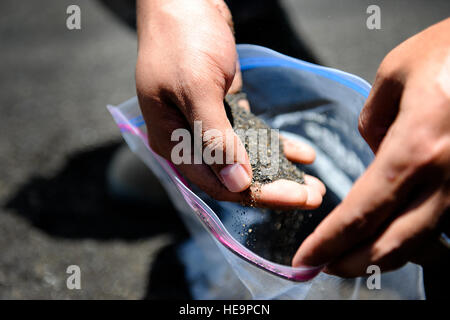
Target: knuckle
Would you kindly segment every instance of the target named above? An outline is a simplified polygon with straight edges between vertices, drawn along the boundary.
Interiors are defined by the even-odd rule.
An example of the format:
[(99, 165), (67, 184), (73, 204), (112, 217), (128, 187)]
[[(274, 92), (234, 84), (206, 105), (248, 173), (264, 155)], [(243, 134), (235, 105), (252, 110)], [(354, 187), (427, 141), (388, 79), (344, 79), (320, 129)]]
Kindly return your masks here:
[(413, 168), (419, 169), (422, 168), (433, 167), (440, 164), (446, 153), (448, 153), (449, 147), (447, 139), (438, 139), (431, 137), (426, 133), (416, 136), (408, 151), (411, 156), (408, 160)]
[(186, 91), (195, 90), (196, 88), (201, 89), (207, 85), (207, 81), (205, 81), (205, 76), (198, 71), (189, 70), (189, 68), (183, 65), (179, 66), (179, 70), (178, 75), (176, 82), (176, 87), (180, 88), (179, 91), (186, 90)]
[(222, 135), (218, 132), (211, 132), (216, 130), (211, 130), (206, 132), (205, 132), (203, 136), (202, 143), (204, 149), (219, 151), (223, 150), (224, 146), (224, 143)]
[(447, 155), (449, 153), (450, 147), (449, 138), (445, 137), (446, 138), (436, 140), (432, 144), (430, 152), (429, 160), (429, 164), (434, 165), (438, 165), (440, 164), (448, 158)]
[(163, 88), (160, 84), (155, 82), (151, 80), (147, 81), (140, 81), (136, 80), (136, 92), (139, 99), (141, 105), (150, 106), (155, 105), (155, 103), (161, 104), (161, 99)]
[(155, 90), (158, 85), (157, 84), (156, 79), (159, 79), (159, 77), (150, 77), (149, 74), (154, 74), (159, 72), (155, 71), (151, 71), (149, 67), (143, 64), (138, 63), (136, 66), (135, 78), (136, 86), (137, 93), (143, 96), (150, 96), (154, 95)]
[(375, 79), (374, 86), (378, 86), (384, 89), (386, 89), (392, 92), (398, 92), (402, 90), (404, 86), (402, 72), (402, 68), (400, 68), (398, 58), (394, 54), (390, 53), (383, 59), (377, 71)]
[(157, 66), (153, 66), (154, 63), (152, 61), (146, 64), (137, 64), (135, 73), (136, 91), (139, 98), (144, 101), (158, 102), (160, 103), (176, 93), (178, 79), (173, 77), (171, 72), (164, 70)]
[(391, 78), (393, 72), (392, 70), (392, 66), (388, 63), (386, 62), (387, 56), (380, 65), (376, 73), (375, 78), (375, 82), (373, 83), (383, 83)]
[(346, 234), (350, 234), (355, 237), (358, 238), (362, 237), (369, 231), (367, 230), (370, 226), (368, 224), (367, 218), (365, 213), (362, 209), (357, 212), (352, 213), (354, 214), (348, 215), (348, 219), (343, 221), (341, 233), (345, 235)]
[(377, 72), (376, 77), (384, 80), (392, 78), (395, 74), (397, 69), (397, 66), (399, 62), (394, 50), (393, 50), (386, 55), (380, 64), (379, 68)]

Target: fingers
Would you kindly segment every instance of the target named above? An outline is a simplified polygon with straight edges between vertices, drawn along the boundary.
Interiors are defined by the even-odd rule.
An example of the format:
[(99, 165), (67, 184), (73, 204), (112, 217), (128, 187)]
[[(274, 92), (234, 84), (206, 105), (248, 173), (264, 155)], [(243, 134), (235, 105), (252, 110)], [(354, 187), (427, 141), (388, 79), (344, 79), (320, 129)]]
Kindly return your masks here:
[(309, 175), (305, 175), (304, 178), (306, 186), (307, 185), (309, 185), (317, 190), (319, 190), (318, 191), (322, 197), (324, 196), (326, 192), (326, 188), (324, 184), (317, 178)]
[(195, 134), (202, 135), (203, 160), (212, 170), (227, 189), (231, 192), (241, 192), (245, 190), (250, 186), (252, 177), (252, 171), (246, 150), (240, 139), (236, 134), (231, 126), (226, 114), (222, 99), (208, 103), (205, 100), (201, 101), (194, 101), (193, 114), (190, 118), (191, 127)]
[(382, 272), (393, 270), (400, 267), (409, 261), (412, 257), (417, 256), (418, 250), (424, 242), (431, 238), (438, 244), (438, 237), (430, 237), (431, 233), (437, 223), (436, 217), (440, 216), (443, 207), (443, 195), (437, 192), (418, 207), (412, 207), (401, 215), (390, 224), (375, 240), (359, 249), (354, 250), (346, 254), (327, 266), (326, 272), (343, 277), (354, 277), (367, 275), (366, 270), (369, 265), (376, 265), (380, 268)]
[[(445, 114), (441, 113), (442, 108), (434, 108), (431, 104), (425, 108), (421, 107), (428, 103), (419, 95), (402, 98), (403, 103), (408, 102), (408, 108), (419, 106), (414, 113), (403, 113), (404, 107), (399, 116), (390, 126), (382, 143), (376, 146), (377, 155), (374, 161), (353, 187), (341, 204), (327, 216), (311, 235), (303, 242), (293, 259), (293, 265), (317, 266), (333, 262), (357, 248), (378, 237), (384, 225), (389, 224), (396, 225), (397, 215), (405, 210), (404, 206), (416, 200), (420, 200), (416, 205), (420, 205), (426, 198), (427, 193), (444, 180), (448, 179), (448, 141), (443, 133), (442, 119), (445, 119)], [(387, 269), (393, 268), (403, 261), (394, 255), (390, 263), (388, 258), (376, 260)], [(352, 261), (365, 261), (370, 258), (374, 261), (371, 251), (363, 250), (356, 253), (359, 257), (353, 257)], [(412, 231), (398, 227), (394, 231), (405, 234)], [(399, 246), (400, 240), (391, 238), (392, 243)], [(339, 270), (351, 268), (348, 263)], [(397, 254), (396, 247), (390, 249)]]
[[(315, 159), (316, 155), (315, 151), (312, 147), (305, 143), (293, 140), (280, 135), (280, 138), (283, 144), (284, 153), (288, 160), (298, 163), (309, 164), (313, 163)], [(231, 87), (230, 88), (229, 93), (236, 93), (241, 89), (242, 85), (242, 76), (241, 76), (239, 64), (237, 64), (237, 69), (236, 76)], [(248, 99), (240, 99), (237, 104), (248, 111), (250, 111), (250, 105)]]
[[(179, 171), (189, 180), (217, 200), (243, 202), (247, 201), (248, 193), (230, 191), (230, 181), (228, 176), (221, 180), (208, 164), (201, 159), (200, 163), (195, 163), (194, 147), (182, 148), (186, 142), (191, 142), (189, 126), (183, 115), (177, 108), (159, 104), (153, 101), (152, 108), (143, 108), (146, 121), (149, 125), (147, 127), (150, 145), (155, 152), (174, 163)], [(311, 209), (319, 206), (325, 193), (325, 187), (321, 181), (309, 175), (305, 175), (305, 184), (301, 185), (293, 181), (281, 180), (262, 186), (254, 198), (253, 205), (274, 208), (298, 208)], [(244, 175), (245, 183), (249, 185), (252, 180), (247, 181), (245, 175), (239, 170), (240, 163), (235, 163), (231, 166), (224, 164), (220, 174), (225, 175)], [(223, 144), (217, 142), (221, 139), (216, 138), (204, 149), (209, 153), (211, 147), (216, 146), (219, 154), (224, 150)], [(144, 98), (140, 98), (141, 104), (150, 103)], [(186, 135), (176, 135), (181, 129)], [(231, 185), (231, 189), (239, 187), (236, 183)], [(206, 132), (206, 142), (209, 136)], [(199, 145), (201, 151), (203, 145)], [(228, 184), (228, 188), (224, 181)]]
[(293, 265), (319, 266), (332, 261), (358, 244), (374, 235), (378, 229), (396, 209), (399, 203), (412, 187), (408, 171), (402, 165), (402, 160), (396, 167), (394, 157), (400, 158), (398, 148), (394, 148), (396, 144), (392, 143), (381, 150), (373, 163), (357, 182), (342, 203), (326, 217), (316, 229), (302, 244), (293, 258)]
[(257, 200), (259, 203), (264, 204), (283, 207), (284, 206), (293, 206), (300, 207), (305, 205), (308, 199), (308, 192), (305, 187), (293, 181), (281, 179), (268, 184), (262, 185), (260, 188)]
[(247, 99), (242, 99), (237, 102), (237, 103), (240, 107), (246, 109), (244, 110), (250, 111), (250, 105)]
[(202, 190), (215, 199), (221, 201), (245, 202), (247, 196), (243, 193), (230, 192), (221, 181), (217, 178), (216, 174), (212, 171), (208, 165), (202, 164), (181, 164), (176, 166), (179, 171), (190, 181), (192, 182)]
[[(210, 108), (210, 113), (199, 111), (198, 118), (203, 119), (190, 125), (185, 116), (178, 108), (155, 100), (150, 101), (144, 96), (140, 96), (140, 102), (148, 127), (149, 142), (154, 151), (173, 162), (183, 175), (210, 195), (219, 200), (236, 201), (243, 201), (245, 196), (238, 193), (248, 188), (251, 182), (251, 170), (245, 149), (229, 123), (227, 118), (223, 119), (220, 115), (224, 107)], [(300, 185), (291, 181), (277, 183), (263, 187), (254, 204), (254, 206), (300, 208), (316, 208), (321, 204), (325, 189), (324, 184), (312, 176), (305, 176), (305, 185)], [(287, 152), (294, 158), (300, 161), (312, 161), (315, 152), (309, 146), (294, 142), (287, 142)], [(193, 131), (194, 139), (196, 134), (204, 136), (200, 142), (200, 158), (198, 162), (195, 161), (195, 143), (186, 149), (180, 148), (184, 142), (191, 141), (189, 134)], [(180, 130), (184, 130), (185, 136), (176, 134)], [(150, 103), (151, 107), (144, 107)], [(302, 153), (306, 154), (306, 158)]]
[(314, 162), (316, 156), (315, 151), (312, 147), (304, 143), (292, 140), (282, 136), (280, 136), (283, 144), (283, 148), (285, 156), (291, 161), (306, 164), (310, 164)]
[[(149, 144), (153, 150), (176, 165), (179, 170), (189, 179), (210, 195), (219, 200), (239, 201), (243, 200), (243, 195), (234, 196), (229, 193), (238, 193), (248, 188), (251, 182), (251, 168), (247, 159), (245, 150), (237, 136), (232, 129), (223, 129), (226, 133), (226, 137), (223, 137), (222, 132), (217, 129), (204, 130), (201, 121), (194, 124), (193, 140), (189, 124), (179, 110), (166, 105), (153, 104), (152, 108), (143, 108), (144, 116), (146, 120), (149, 139)], [(244, 170), (244, 165), (250, 168)], [(235, 150), (241, 148), (240, 152)]]
[(158, 154), (164, 158), (172, 162), (183, 175), (207, 193), (218, 200), (237, 201), (243, 201), (244, 196), (238, 193), (235, 194), (229, 191), (221, 182), (208, 165), (203, 162), (201, 139), (199, 145), (199, 153), (196, 158), (196, 152), (192, 137), (190, 126), (184, 115), (176, 106), (153, 99), (145, 95), (138, 95), (140, 104), (147, 127), (149, 146)]
[(318, 179), (308, 175), (305, 175), (305, 184), (300, 184), (293, 181), (282, 179), (263, 185), (259, 186), (257, 191), (251, 188), (252, 192), (256, 192), (255, 205), (258, 206), (262, 206), (266, 207), (291, 209), (296, 208), (311, 209), (317, 208), (322, 202), (325, 191), (325, 186)]
[(374, 153), (376, 153), (382, 140), (385, 136), (389, 128), (394, 121), (398, 113), (398, 107), (404, 85), (394, 77), (388, 76), (381, 66), (374, 83), (374, 84), (365, 105), (360, 114), (359, 119), (359, 130), (362, 136), (369, 145)]

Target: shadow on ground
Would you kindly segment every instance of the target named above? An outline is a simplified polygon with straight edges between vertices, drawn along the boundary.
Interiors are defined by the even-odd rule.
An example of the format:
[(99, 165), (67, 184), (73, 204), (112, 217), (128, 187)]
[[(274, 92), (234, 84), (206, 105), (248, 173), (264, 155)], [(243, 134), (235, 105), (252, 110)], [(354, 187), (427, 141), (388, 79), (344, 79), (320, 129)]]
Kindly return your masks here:
[[(119, 240), (132, 241), (154, 237), (160, 234), (170, 234), (176, 242), (160, 250), (149, 269), (147, 291), (143, 298), (153, 299), (170, 298), (190, 298), (183, 272), (183, 267), (176, 257), (176, 245), (189, 236), (173, 207), (151, 208), (140, 203), (115, 199), (108, 193), (106, 183), (106, 171), (111, 158), (121, 143), (117, 142), (74, 153), (69, 158), (67, 163), (58, 173), (51, 177), (33, 176), (6, 202), (6, 208), (25, 218), (35, 227), (53, 237), (67, 239), (95, 239), (101, 241)], [(235, 17), (236, 38), (238, 43), (251, 43), (266, 46), (292, 56), (315, 62), (310, 51), (300, 40), (287, 22), (286, 16), (277, 1), (266, 1), (265, 6), (261, 5), (260, 1), (240, 1), (228, 1)], [(119, 0), (99, 0), (118, 18), (129, 26), (135, 29), (135, 2)], [(254, 9), (258, 7), (265, 8), (262, 12)], [(155, 215), (151, 212), (164, 213)]]
[[(106, 183), (106, 173), (111, 157), (122, 143), (114, 143), (103, 146), (94, 149), (73, 154), (62, 169), (51, 178), (33, 177), (14, 194), (6, 204), (7, 208), (26, 218), (34, 227), (38, 228), (51, 236), (72, 239), (90, 238), (104, 241), (118, 239), (129, 241), (152, 237), (162, 233), (169, 234), (174, 239), (174, 243), (163, 248), (158, 254), (150, 269), (148, 280), (147, 291), (144, 298), (151, 299), (164, 299), (168, 298), (189, 299), (190, 295), (184, 276), (184, 270), (175, 253), (176, 245), (188, 237), (188, 233), (173, 207), (149, 207), (139, 203), (117, 199), (109, 195)], [(152, 214), (161, 212), (165, 214)]]

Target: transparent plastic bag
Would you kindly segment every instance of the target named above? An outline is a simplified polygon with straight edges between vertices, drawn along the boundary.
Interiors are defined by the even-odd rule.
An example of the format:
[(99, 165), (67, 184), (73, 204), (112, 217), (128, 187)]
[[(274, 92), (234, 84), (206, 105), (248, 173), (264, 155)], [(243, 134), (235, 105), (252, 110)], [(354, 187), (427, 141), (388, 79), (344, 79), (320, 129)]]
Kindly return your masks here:
[(136, 97), (116, 106), (107, 106), (129, 146), (159, 178), (192, 235), (193, 240), (186, 242), (178, 251), (179, 256), (186, 266), (186, 274), (194, 298), (203, 299), (370, 299), (424, 299), (422, 269), (417, 265), (409, 264), (396, 271), (383, 274), (381, 278), (381, 290), (367, 290), (366, 278), (344, 279), (324, 274), (317, 268), (293, 268), (283, 261), (290, 257), (301, 242), (314, 228), (345, 196), (353, 184), (373, 159), (372, 153), (357, 131), (358, 115), (370, 90), (370, 85), (354, 75), (291, 58), (265, 48), (251, 45), (237, 45), (244, 83), (243, 90), (247, 94), (253, 112), (263, 119), (272, 127), (279, 129), (284, 136), (306, 142), (315, 148), (317, 155), (315, 163), (301, 169), (319, 178), (328, 186), (323, 205), (318, 209), (302, 213), (294, 224), (300, 232), (294, 232), (290, 229), (278, 228), (276, 219), (286, 219), (273, 211), (244, 207), (239, 204), (216, 201), (185, 181), (170, 162), (157, 155), (148, 147), (145, 126)]

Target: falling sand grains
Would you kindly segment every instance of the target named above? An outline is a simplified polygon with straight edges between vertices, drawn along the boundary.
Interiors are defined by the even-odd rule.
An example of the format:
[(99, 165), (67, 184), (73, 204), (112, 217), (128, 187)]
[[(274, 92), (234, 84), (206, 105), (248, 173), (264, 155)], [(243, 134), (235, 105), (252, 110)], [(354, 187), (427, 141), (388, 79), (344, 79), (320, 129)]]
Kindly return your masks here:
[[(235, 131), (245, 131), (250, 129), (267, 130), (267, 139), (258, 139), (257, 142), (240, 137), (248, 153), (253, 173), (252, 184), (248, 191), (249, 195), (248, 200), (244, 205), (253, 206), (259, 194), (260, 186), (281, 179), (291, 180), (304, 185), (304, 173), (285, 157), (283, 151), (283, 145), (278, 134), (271, 137), (270, 128), (263, 120), (239, 105), (239, 101), (247, 98), (243, 92), (235, 95), (227, 95), (225, 104), (228, 117)], [(244, 244), (258, 254), (267, 259), (280, 264), (290, 265), (291, 260), (299, 245), (303, 240), (314, 228), (317, 223), (316, 219), (312, 219), (314, 223), (310, 223), (309, 211), (301, 210), (279, 210), (259, 209), (269, 211), (269, 219), (261, 223), (250, 225), (243, 224), (240, 229), (239, 236), (245, 238)], [(251, 150), (258, 150), (252, 143), (258, 143), (257, 148), (260, 143), (264, 143), (269, 157), (261, 158)], [(271, 159), (272, 138), (278, 139), (278, 156)], [(277, 161), (278, 169), (275, 173), (268, 175), (263, 173), (274, 165), (273, 161)]]

